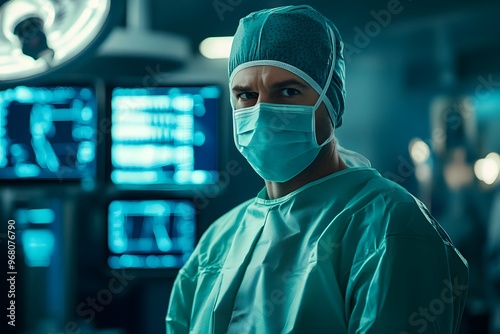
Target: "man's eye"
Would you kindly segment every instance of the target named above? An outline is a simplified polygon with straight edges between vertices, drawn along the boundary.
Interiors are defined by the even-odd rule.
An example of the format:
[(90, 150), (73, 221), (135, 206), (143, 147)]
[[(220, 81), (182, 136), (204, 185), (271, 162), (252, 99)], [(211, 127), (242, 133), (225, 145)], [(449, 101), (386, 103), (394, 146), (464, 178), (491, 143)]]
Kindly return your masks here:
[(298, 94), (301, 93), (297, 90), (292, 88), (286, 88), (282, 90), (283, 95), (289, 97), (289, 96), (293, 96)]
[(243, 92), (238, 95), (238, 98), (245, 99), (243, 100), (253, 99), (257, 98), (257, 93), (251, 92)]

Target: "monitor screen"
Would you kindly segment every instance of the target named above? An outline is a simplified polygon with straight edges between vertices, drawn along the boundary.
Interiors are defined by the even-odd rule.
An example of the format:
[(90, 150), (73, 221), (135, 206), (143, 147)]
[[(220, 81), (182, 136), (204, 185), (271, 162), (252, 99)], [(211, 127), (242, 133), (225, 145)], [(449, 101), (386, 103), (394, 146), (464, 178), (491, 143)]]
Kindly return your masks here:
[(217, 167), (218, 155), (217, 128), (219, 101), (221, 92), (219, 86), (204, 86), (200, 87), (164, 87), (142, 88), (113, 88), (111, 100), (112, 119), (111, 136), (111, 181), (116, 184), (179, 186), (216, 183), (218, 179)]
[(0, 92), (0, 179), (72, 179), (95, 178), (97, 108), (95, 87), (72, 87), (68, 86), (38, 87), (17, 86)]
[(192, 202), (185, 200), (152, 200), (132, 201), (118, 200), (110, 203), (108, 211), (108, 246), (110, 253), (107, 264), (112, 268), (181, 268), (194, 250), (196, 235), (196, 228), (195, 209)]
[(29, 267), (48, 267), (60, 264), (61, 256), (61, 236), (62, 205), (59, 199), (51, 199), (46, 207), (31, 208), (28, 206), (17, 207), (14, 212), (14, 220), (8, 222), (14, 225), (16, 233), (16, 242), (19, 242), (21, 248), (25, 263)]

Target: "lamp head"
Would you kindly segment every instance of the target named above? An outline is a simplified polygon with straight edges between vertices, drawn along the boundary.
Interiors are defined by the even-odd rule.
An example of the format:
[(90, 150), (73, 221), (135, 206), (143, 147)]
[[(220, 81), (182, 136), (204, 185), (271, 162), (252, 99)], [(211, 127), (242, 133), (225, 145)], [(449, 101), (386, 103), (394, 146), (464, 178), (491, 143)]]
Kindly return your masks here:
[(22, 20), (14, 29), (14, 34), (18, 37), (21, 44), (23, 53), (28, 56), (36, 60), (43, 57), (46, 61), (51, 61), (54, 56), (54, 52), (47, 44), (47, 37), (44, 32), (43, 26), (44, 24), (43, 20), (38, 17), (29, 17)]

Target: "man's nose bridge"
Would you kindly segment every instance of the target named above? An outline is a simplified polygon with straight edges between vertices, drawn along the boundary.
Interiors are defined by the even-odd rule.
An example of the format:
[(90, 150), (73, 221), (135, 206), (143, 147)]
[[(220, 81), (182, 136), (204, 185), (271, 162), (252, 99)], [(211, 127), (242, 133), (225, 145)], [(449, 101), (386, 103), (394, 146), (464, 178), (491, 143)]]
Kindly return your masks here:
[(268, 103), (270, 102), (264, 99), (261, 99), (259, 98), (256, 103), (256, 104), (263, 103)]
[(270, 97), (268, 93), (264, 92), (260, 92), (258, 96), (257, 103), (271, 103), (273, 102)]

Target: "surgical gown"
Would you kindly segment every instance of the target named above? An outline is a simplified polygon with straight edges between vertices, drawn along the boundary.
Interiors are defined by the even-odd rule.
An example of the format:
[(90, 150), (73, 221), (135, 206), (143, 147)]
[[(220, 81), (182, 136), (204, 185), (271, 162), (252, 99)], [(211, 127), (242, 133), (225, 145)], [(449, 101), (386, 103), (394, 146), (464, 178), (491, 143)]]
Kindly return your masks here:
[(468, 276), (467, 262), (456, 249), (444, 231), (421, 203), (400, 186), (384, 178), (375, 169), (360, 167), (343, 170), (308, 184), (279, 199), (267, 199), (265, 188), (254, 198), (238, 206), (213, 223), (204, 234), (191, 257), (179, 273), (174, 283), (166, 319), (166, 333), (228, 333), (232, 334), (253, 333), (309, 333), (360, 334), (457, 333), (467, 294)]

